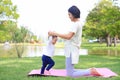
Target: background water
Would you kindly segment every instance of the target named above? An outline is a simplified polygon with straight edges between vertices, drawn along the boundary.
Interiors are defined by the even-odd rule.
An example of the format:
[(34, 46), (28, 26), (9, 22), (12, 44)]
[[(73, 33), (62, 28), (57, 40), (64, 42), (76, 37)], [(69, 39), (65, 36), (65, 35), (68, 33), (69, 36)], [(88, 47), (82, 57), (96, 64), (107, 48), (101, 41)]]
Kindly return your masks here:
[[(91, 50), (84, 49), (80, 49), (80, 55), (94, 55), (109, 56), (120, 56), (120, 50), (99, 50), (101, 49), (97, 50), (93, 50), (89, 49)], [(45, 46), (25, 46), (24, 53), (23, 52), (22, 57), (38, 57), (42, 55), (43, 48), (45, 48)], [(14, 46), (0, 46), (0, 57), (17, 57), (17, 53)], [(56, 48), (55, 51), (55, 56), (64, 56), (64, 48)]]

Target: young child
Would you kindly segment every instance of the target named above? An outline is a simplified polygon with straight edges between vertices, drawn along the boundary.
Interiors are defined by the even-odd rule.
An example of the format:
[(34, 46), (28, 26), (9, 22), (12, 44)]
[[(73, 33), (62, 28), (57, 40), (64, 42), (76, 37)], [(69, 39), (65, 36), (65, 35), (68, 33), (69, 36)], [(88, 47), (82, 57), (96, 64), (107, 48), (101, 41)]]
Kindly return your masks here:
[(49, 36), (48, 38), (48, 42), (46, 47), (44, 51), (43, 50), (42, 61), (42, 65), (40, 74), (43, 74), (41, 75), (46, 74), (46, 75), (50, 74), (49, 70), (53, 67), (55, 63), (51, 57), (53, 57), (54, 53), (55, 46), (54, 48), (54, 46), (57, 40), (57, 36)]

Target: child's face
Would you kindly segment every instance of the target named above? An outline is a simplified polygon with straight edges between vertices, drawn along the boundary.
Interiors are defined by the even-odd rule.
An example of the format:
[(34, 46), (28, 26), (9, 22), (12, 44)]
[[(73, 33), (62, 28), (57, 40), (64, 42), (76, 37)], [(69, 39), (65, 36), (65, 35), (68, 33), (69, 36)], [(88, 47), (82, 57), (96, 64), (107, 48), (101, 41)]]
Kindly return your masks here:
[(57, 41), (57, 37), (55, 37), (52, 39), (52, 43), (55, 44)]

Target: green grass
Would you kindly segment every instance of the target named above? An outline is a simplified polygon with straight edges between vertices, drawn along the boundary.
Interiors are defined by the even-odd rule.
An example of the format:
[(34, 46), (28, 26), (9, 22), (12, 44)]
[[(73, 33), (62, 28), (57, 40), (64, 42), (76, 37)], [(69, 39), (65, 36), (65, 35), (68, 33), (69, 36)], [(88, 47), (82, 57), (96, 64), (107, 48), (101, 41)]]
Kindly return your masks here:
[[(39, 69), (41, 66), (41, 57), (34, 57), (32, 58), (20, 58), (22, 59), (14, 58), (0, 58), (0, 80), (120, 80), (120, 76), (116, 77), (107, 78), (93, 77), (84, 77), (78, 78), (62, 77), (28, 77), (27, 75), (31, 70), (35, 69)], [(119, 76), (120, 74), (120, 57), (116, 57), (104, 56), (86, 55), (88, 56), (80, 56), (79, 64), (75, 65), (75, 68), (83, 69), (93, 67), (105, 67), (109, 68), (113, 71), (117, 73)], [(61, 56), (55, 56), (54, 59), (56, 63), (57, 64), (53, 67), (57, 69), (61, 69), (65, 68), (65, 57)]]
[[(41, 57), (26, 58), (22, 58), (20, 59), (15, 57), (10, 57), (8, 58), (5, 53), (6, 58), (4, 57), (5, 58), (0, 57), (0, 80), (120, 80), (120, 76), (116, 77), (108, 78), (92, 77), (84, 77), (78, 78), (62, 77), (28, 77), (27, 75), (31, 70), (35, 69), (39, 69), (41, 66)], [(75, 68), (82, 69), (94, 67), (106, 67), (117, 73), (119, 76), (120, 74), (120, 56), (107, 56), (103, 55), (105, 56), (95, 55), (89, 55), (85, 56), (80, 56), (79, 64), (75, 65)], [(90, 53), (96, 53), (94, 54), (101, 53), (99, 54), (105, 53), (107, 52), (101, 52), (98, 50), (118, 50), (118, 54), (120, 50), (120, 44), (117, 45), (117, 47), (106, 47), (106, 44), (90, 43), (82, 43), (81, 48), (87, 49), (90, 50), (95, 50)], [(55, 56), (54, 59), (56, 63), (56, 66), (55, 64), (54, 68), (59, 69), (64, 69), (65, 67), (65, 57), (61, 56)], [(62, 45), (60, 44), (55, 45), (59, 48), (61, 48), (63, 47), (63, 43)], [(10, 56), (12, 56), (14, 51), (14, 49), (12, 52), (8, 52), (10, 53)], [(3, 52), (1, 51), (0, 51), (1, 53)], [(7, 51), (6, 53), (8, 53)]]
[(107, 43), (101, 43), (103, 44), (97, 43), (82, 43), (81, 48), (90, 49), (95, 49), (93, 50), (97, 49), (95, 50), (99, 49), (108, 50), (106, 49), (115, 50), (120, 50), (120, 44), (119, 42), (115, 48), (113, 44), (111, 47), (107, 47), (106, 44)]

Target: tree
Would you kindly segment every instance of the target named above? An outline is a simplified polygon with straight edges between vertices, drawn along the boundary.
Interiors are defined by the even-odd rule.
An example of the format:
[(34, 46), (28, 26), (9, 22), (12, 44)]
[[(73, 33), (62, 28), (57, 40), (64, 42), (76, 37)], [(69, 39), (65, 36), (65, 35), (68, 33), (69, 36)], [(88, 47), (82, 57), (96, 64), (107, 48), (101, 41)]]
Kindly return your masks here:
[[(19, 30), (19, 28), (15, 28), (14, 26), (14, 28), (11, 33), (12, 33), (12, 39), (15, 44), (15, 47), (17, 52), (18, 58), (21, 58), (24, 51), (24, 44), (28, 39), (29, 41), (30, 35), (30, 31), (26, 28), (23, 26), (21, 26)], [(20, 44), (21, 42), (21, 46)]]
[(10, 36), (8, 29), (9, 31), (8, 27), (9, 29), (9, 25), (8, 24), (12, 25), (9, 23), (11, 21), (15, 23), (17, 23), (17, 19), (19, 18), (19, 14), (17, 12), (17, 6), (15, 6), (13, 5), (11, 0), (0, 0), (0, 42), (5, 42), (6, 40), (10, 40), (11, 38), (11, 34)]
[[(15, 6), (13, 5), (11, 0), (0, 0), (0, 40), (2, 39), (1, 43), (2, 42), (4, 42), (4, 41), (9, 39), (10, 40), (15, 43), (15, 47), (17, 52), (18, 58), (21, 58), (22, 54), (24, 51), (24, 42), (25, 42), (30, 38), (32, 33), (24, 26), (22, 26), (19, 28), (18, 29), (17, 22), (18, 17), (19, 19), (19, 14), (17, 12), (17, 6)], [(18, 44), (22, 43), (21, 44), (21, 45)]]
[(119, 22), (120, 16), (119, 17), (120, 13), (120, 9), (117, 7), (112, 5), (112, 2), (106, 0), (102, 0), (89, 14), (87, 18), (86, 23), (84, 29), (84, 33), (87, 35), (92, 36), (98, 38), (106, 38), (107, 46), (111, 46), (112, 40), (112, 38), (119, 34), (120, 28), (118, 29), (120, 21)]
[(0, 0), (0, 18), (5, 19), (13, 19), (17, 20), (19, 16), (19, 14), (15, 11), (17, 10), (17, 6), (13, 6), (13, 4), (11, 0)]
[[(16, 49), (18, 56), (18, 58), (22, 58), (21, 57), (24, 51), (24, 42), (25, 42), (27, 38), (28, 30), (26, 28), (22, 27), (20, 28), (22, 29), (18, 29), (14, 32), (13, 36), (13, 40), (15, 43)], [(22, 41), (23, 45), (17, 45), (17, 43), (21, 43)], [(21, 49), (20, 50), (20, 48), (21, 48)]]

